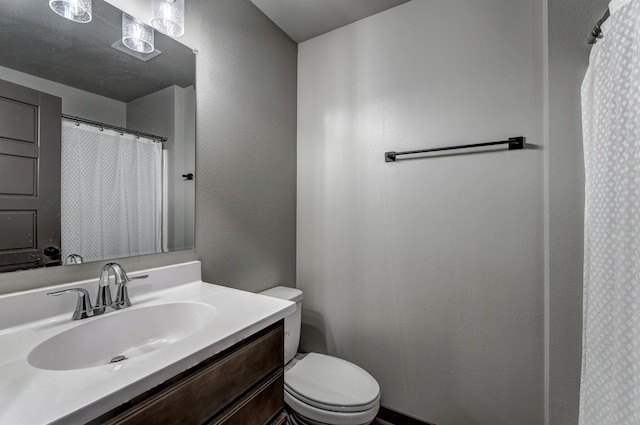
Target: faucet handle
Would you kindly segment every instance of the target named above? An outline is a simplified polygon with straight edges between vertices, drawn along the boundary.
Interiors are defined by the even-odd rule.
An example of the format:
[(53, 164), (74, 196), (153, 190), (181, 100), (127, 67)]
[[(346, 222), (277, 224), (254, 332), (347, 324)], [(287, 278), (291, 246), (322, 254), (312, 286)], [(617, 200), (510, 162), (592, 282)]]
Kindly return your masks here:
[(58, 296), (64, 294), (73, 292), (77, 292), (78, 297), (76, 307), (74, 312), (72, 316), (72, 320), (78, 320), (90, 317), (89, 313), (92, 311), (91, 303), (90, 298), (88, 291), (82, 288), (71, 288), (69, 289), (63, 290), (47, 293), (48, 296)]
[(130, 278), (125, 273), (122, 269), (123, 274), (123, 278), (121, 282), (116, 282), (117, 288), (117, 292), (116, 299), (113, 305), (115, 309), (120, 309), (130, 307), (131, 303), (128, 295), (128, 291), (127, 284), (133, 280), (144, 279), (148, 278), (150, 275), (143, 275)]
[(141, 279), (145, 279), (149, 277), (149, 275), (140, 275), (142, 276), (130, 277), (126, 276), (126, 282), (123, 283), (127, 283), (133, 280)]

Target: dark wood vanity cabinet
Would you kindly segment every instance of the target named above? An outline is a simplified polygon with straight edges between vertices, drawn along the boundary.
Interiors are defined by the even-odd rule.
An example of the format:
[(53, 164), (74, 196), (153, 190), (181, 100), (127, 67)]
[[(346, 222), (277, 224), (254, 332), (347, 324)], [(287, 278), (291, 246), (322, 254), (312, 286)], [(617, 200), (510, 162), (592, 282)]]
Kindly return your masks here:
[(268, 425), (283, 424), (285, 420), (283, 394), (284, 379), (283, 360), (283, 321), (280, 321), (230, 348), (216, 355), (89, 423), (92, 424), (127, 425), (147, 425), (152, 424), (173, 425), (199, 425), (203, 424), (220, 425)]

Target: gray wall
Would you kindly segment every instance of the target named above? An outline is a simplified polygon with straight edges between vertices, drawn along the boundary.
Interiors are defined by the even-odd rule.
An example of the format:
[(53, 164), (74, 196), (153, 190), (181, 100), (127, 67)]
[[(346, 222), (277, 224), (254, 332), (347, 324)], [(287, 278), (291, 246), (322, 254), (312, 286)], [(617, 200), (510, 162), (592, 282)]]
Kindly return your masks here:
[[(181, 175), (194, 171), (193, 161), (195, 160), (195, 136), (192, 129), (187, 130), (188, 126), (195, 127), (195, 96), (193, 87), (182, 88), (177, 86), (171, 86), (157, 92), (132, 101), (127, 104), (127, 123), (129, 127), (145, 132), (166, 137), (167, 141), (163, 144), (163, 148), (167, 153), (167, 223), (167, 229), (164, 242), (170, 251), (194, 248), (194, 224), (186, 225), (194, 220), (195, 213), (195, 203), (193, 194), (195, 187), (194, 181), (185, 180)], [(187, 100), (191, 103), (188, 107)]]
[[(191, 87), (182, 91), (184, 98), (184, 112), (185, 116), (184, 141), (183, 170), (177, 174), (180, 176), (184, 173), (194, 173), (196, 169), (196, 159), (194, 154), (196, 150), (196, 93), (194, 88)], [(195, 246), (195, 233), (196, 229), (195, 225), (196, 191), (195, 182), (188, 182), (183, 185), (184, 209), (184, 246), (189, 247)]]
[[(319, 94), (318, 105), (301, 105), (301, 112), (322, 107), (323, 116), (314, 116), (313, 142), (301, 135), (301, 207), (314, 200), (301, 214), (300, 286), (306, 291), (306, 347), (335, 352), (362, 364), (382, 382), (385, 402), (442, 424), (540, 423), (541, 383), (541, 271), (539, 175), (532, 168), (541, 166), (537, 152), (502, 153), (412, 161), (390, 166), (380, 162), (384, 150), (421, 147), (525, 133), (533, 144), (540, 138), (538, 56), (535, 51), (542, 25), (530, 2), (484, 1), (463, 4), (458, 0), (432, 2), (413, 26), (392, 24), (401, 8), (321, 38), (315, 54), (324, 55), (333, 66), (324, 65), (333, 91), (345, 90), (343, 99), (331, 91)], [(275, 283), (294, 284), (295, 160), (296, 46), (246, 0), (187, 1), (187, 33), (181, 41), (198, 50), (197, 250), (122, 260), (132, 270), (201, 258), (207, 280), (256, 291)], [(589, 54), (583, 40), (607, 6), (608, 0), (548, 0), (548, 94), (545, 112), (547, 127), (544, 167), (547, 179), (544, 209), (549, 227), (546, 237), (546, 395), (549, 425), (575, 425), (577, 421), (581, 336), (583, 182), (579, 90)], [(101, 263), (0, 275), (0, 293), (97, 276)], [(113, 0), (116, 5), (146, 13), (147, 1)], [(409, 227), (416, 219), (440, 224), (421, 231)], [(329, 244), (336, 236), (335, 223), (345, 232), (344, 246)], [(491, 69), (493, 59), (510, 60), (511, 70)], [(352, 114), (362, 95), (369, 96), (361, 114)], [(368, 242), (388, 245), (372, 257)], [(392, 37), (383, 50), (373, 40), (384, 35)], [(389, 74), (388, 82), (371, 69), (371, 62)], [(376, 226), (383, 236), (361, 230), (366, 225)], [(414, 75), (404, 78), (420, 58), (424, 59)], [(416, 0), (402, 7), (426, 7), (427, 2)], [(364, 273), (337, 258), (342, 253)], [(348, 184), (338, 198), (334, 189), (344, 181)], [(354, 209), (354, 201), (365, 198), (364, 209)], [(348, 116), (353, 127), (334, 122)], [(324, 254), (316, 260), (308, 257), (309, 251)], [(435, 55), (442, 44), (452, 50)], [(479, 224), (474, 218), (481, 215), (490, 219)], [(317, 151), (322, 154), (312, 161), (309, 154)], [(317, 229), (310, 221), (317, 219), (323, 228)], [(390, 60), (374, 57), (388, 52)], [(347, 129), (346, 137), (335, 130)]]
[(607, 7), (609, 0), (548, 0), (548, 7), (548, 145), (546, 151), (545, 166), (548, 182), (545, 206), (548, 221), (547, 244), (546, 308), (547, 320), (547, 383), (548, 425), (574, 425), (578, 423), (578, 411), (582, 339), (582, 295), (584, 174), (581, 121), (580, 88), (588, 63), (589, 47), (585, 42), (596, 21), (600, 19)]
[(126, 104), (122, 102), (41, 78), (5, 67), (0, 67), (0, 79), (24, 86), (60, 97), (62, 100), (62, 112), (69, 115), (77, 116), (96, 121), (108, 123), (118, 126), (126, 126)]
[[(123, 265), (133, 270), (195, 259), (202, 259), (204, 280), (238, 288), (258, 291), (276, 284), (295, 285), (296, 61), (298, 47), (248, 0), (192, 0), (185, 3), (187, 24), (185, 35), (180, 41), (198, 49), (196, 86), (197, 90), (196, 228), (196, 250), (141, 257), (122, 261)], [(0, 292), (7, 292), (98, 276), (101, 263), (4, 274), (0, 275)], [(147, 11), (149, 2), (145, 0), (128, 1), (120, 0), (115, 4)]]
[(522, 135), (533, 145), (543, 144), (543, 5), (541, 0), (514, 1), (510, 0), (415, 0), (298, 45), (298, 286), (305, 292), (304, 307), (303, 349), (325, 351), (361, 365), (381, 383), (383, 403), (441, 425), (541, 425), (544, 419), (543, 350), (544, 303), (543, 150), (510, 151), (409, 160), (388, 165), (382, 156), (386, 150), (407, 150), (495, 140)]

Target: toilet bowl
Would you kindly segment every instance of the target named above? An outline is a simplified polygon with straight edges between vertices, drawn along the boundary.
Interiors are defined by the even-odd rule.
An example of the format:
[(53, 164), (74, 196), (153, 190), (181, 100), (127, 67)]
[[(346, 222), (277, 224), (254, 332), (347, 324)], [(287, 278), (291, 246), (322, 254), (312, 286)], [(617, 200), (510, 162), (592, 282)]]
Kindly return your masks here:
[(262, 295), (293, 301), (297, 303), (297, 311), (284, 319), (285, 323), (285, 383), (284, 399), (289, 411), (289, 421), (294, 425), (369, 425), (377, 415), (380, 401), (380, 388), (375, 379), (362, 368), (345, 360), (319, 353), (297, 354), (300, 339), (302, 291), (292, 288), (279, 286), (263, 291)]

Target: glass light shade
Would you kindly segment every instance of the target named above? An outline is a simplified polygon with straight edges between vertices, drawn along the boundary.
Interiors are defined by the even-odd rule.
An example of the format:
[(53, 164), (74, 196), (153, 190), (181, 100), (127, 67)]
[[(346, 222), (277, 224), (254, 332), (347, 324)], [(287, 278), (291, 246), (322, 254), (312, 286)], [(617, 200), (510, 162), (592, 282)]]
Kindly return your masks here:
[(128, 48), (134, 51), (142, 53), (150, 53), (154, 51), (154, 29), (146, 25), (142, 22), (124, 13), (122, 14), (122, 43)]
[(184, 34), (184, 0), (151, 0), (152, 4), (152, 15), (151, 22), (154, 28), (163, 33), (173, 37), (177, 37)]
[(83, 23), (89, 23), (92, 19), (92, 0), (49, 0), (49, 5), (52, 10), (59, 15), (74, 22)]

